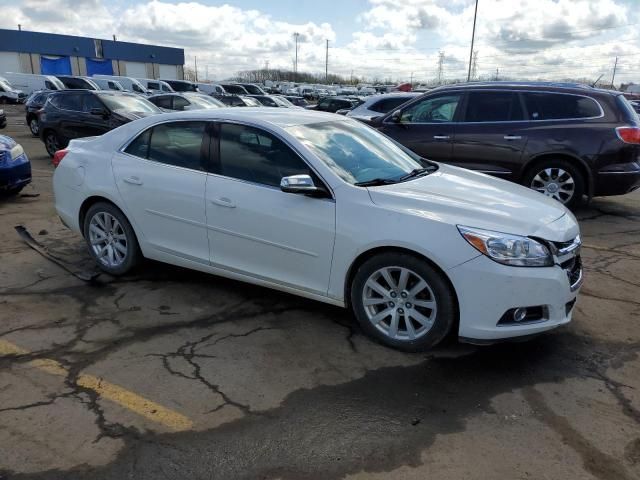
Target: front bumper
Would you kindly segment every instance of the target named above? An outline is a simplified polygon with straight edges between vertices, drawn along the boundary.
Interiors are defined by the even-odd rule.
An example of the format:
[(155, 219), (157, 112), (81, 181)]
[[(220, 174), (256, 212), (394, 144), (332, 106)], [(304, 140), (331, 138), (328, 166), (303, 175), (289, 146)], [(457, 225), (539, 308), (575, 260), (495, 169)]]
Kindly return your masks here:
[(595, 196), (601, 196), (622, 195), (640, 188), (640, 162), (613, 165), (604, 170), (597, 171), (595, 180)]
[[(480, 343), (487, 343), (498, 340), (535, 335), (553, 329), (570, 322), (577, 295), (582, 282), (581, 269), (579, 279), (575, 276), (570, 280), (566, 270), (557, 265), (552, 267), (515, 267), (499, 264), (482, 255), (449, 270), (449, 276), (457, 293), (460, 313), (459, 337)], [(506, 312), (521, 307), (543, 307), (544, 315), (539, 320), (497, 325)]]

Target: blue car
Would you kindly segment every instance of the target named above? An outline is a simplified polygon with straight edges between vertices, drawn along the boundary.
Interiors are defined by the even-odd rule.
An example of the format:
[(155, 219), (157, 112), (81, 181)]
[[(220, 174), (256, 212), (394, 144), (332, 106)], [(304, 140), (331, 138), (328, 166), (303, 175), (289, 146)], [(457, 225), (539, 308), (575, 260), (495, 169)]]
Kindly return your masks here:
[(0, 135), (0, 195), (6, 196), (18, 194), (32, 180), (31, 171), (31, 165), (29, 160), (21, 145), (17, 144), (13, 139), (7, 136)]

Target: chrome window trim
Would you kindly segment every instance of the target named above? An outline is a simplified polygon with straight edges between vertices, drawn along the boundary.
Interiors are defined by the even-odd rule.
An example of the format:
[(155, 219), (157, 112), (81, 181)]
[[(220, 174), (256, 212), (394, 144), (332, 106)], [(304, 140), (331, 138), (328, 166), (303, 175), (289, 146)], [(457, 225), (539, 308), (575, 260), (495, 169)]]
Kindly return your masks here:
[[(404, 125), (448, 125), (446, 124), (459, 125), (490, 124), (530, 123), (571, 121), (582, 120), (591, 120), (603, 118), (605, 114), (600, 102), (592, 97), (575, 93), (532, 90), (496, 89), (477, 89), (468, 91), (461, 89), (459, 93), (480, 92), (499, 92), (522, 93), (547, 94), (564, 95), (570, 95), (589, 99), (597, 105), (600, 111), (600, 115), (589, 117), (563, 118), (557, 119), (549, 119), (535, 120), (531, 119), (521, 120), (499, 121), (487, 122), (466, 122), (462, 121), (458, 122), (426, 122), (404, 123)], [(400, 122), (390, 122), (385, 120), (383, 124), (397, 125)]]

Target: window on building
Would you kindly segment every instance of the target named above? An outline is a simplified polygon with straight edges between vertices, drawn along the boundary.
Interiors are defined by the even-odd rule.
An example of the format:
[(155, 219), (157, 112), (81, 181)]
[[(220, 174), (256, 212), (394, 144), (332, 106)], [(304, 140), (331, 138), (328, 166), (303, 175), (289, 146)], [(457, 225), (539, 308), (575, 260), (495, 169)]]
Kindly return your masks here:
[(96, 58), (104, 58), (102, 40), (98, 39), (94, 39), (95, 55)]

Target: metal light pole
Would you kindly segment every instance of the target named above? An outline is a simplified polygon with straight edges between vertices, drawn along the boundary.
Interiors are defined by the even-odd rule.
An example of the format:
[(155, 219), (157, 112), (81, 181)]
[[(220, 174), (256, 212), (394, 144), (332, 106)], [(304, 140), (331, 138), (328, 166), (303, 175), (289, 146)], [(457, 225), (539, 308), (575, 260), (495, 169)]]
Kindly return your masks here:
[(473, 54), (474, 46), (475, 33), (477, 14), (478, 4), (478, 0), (476, 0), (475, 7), (472, 36), (471, 43), (469, 62), (468, 76), (467, 81), (470, 81), (471, 75), (472, 58)]
[(294, 82), (297, 82), (298, 62), (298, 38), (300, 34), (297, 32), (294, 33), (295, 45), (295, 59), (294, 78)]

